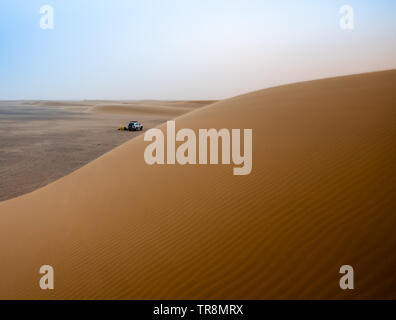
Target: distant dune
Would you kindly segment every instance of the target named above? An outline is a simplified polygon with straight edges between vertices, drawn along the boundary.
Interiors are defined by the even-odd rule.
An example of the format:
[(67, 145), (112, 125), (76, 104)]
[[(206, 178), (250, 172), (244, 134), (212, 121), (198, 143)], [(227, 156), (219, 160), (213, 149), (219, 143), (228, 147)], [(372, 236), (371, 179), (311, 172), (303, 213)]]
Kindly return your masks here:
[[(0, 204), (0, 298), (127, 299), (337, 299), (376, 298), (395, 299), (396, 241), (395, 155), (396, 145), (396, 70), (306, 82), (268, 89), (218, 102), (180, 117), (176, 121), (177, 129), (186, 128), (253, 128), (253, 172), (248, 176), (233, 176), (231, 166), (148, 166), (142, 158), (146, 144), (141, 136), (119, 147), (77, 171), (35, 192)], [(46, 292), (39, 289), (39, 267), (46, 263), (55, 268), (55, 291)], [(342, 291), (339, 287), (339, 268), (346, 263), (355, 268), (355, 291)]]
[(108, 104), (104, 103), (96, 105), (90, 109), (91, 112), (104, 113), (122, 114), (145, 115), (159, 115), (171, 117), (178, 116), (182, 115), (196, 109), (209, 104), (214, 103), (214, 101), (139, 101), (137, 102), (132, 102), (118, 103)]

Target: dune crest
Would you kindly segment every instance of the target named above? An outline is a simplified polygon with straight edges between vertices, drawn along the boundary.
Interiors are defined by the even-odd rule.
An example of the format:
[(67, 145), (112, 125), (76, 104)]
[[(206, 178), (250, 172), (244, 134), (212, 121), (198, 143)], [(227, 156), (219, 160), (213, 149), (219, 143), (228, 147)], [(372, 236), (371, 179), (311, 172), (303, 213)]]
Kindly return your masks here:
[[(216, 103), (180, 117), (176, 121), (177, 128), (229, 128), (253, 128), (253, 171), (249, 176), (238, 177), (231, 175), (231, 166), (148, 166), (142, 157), (147, 144), (141, 136), (121, 146), (66, 177), (30, 194), (0, 204), (0, 298), (120, 299), (315, 299), (396, 298), (394, 272), (396, 268), (394, 227), (396, 223), (394, 188), (396, 128), (395, 122), (396, 90), (396, 70), (306, 82), (263, 90)], [(356, 274), (355, 291), (342, 291), (339, 287), (339, 268), (346, 264), (353, 265)], [(55, 291), (42, 291), (39, 287), (39, 268), (46, 263), (55, 268)]]

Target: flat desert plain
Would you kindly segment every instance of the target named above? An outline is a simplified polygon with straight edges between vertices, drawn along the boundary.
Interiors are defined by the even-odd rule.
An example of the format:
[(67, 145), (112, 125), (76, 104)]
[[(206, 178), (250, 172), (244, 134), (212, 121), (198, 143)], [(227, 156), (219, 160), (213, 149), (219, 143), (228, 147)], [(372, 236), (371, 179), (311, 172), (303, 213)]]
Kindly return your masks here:
[[(17, 299), (321, 299), (395, 299), (396, 241), (395, 155), (396, 141), (396, 70), (292, 84), (263, 90), (214, 103), (176, 118), (176, 128), (253, 129), (253, 170), (249, 176), (234, 176), (229, 165), (160, 165), (148, 166), (143, 156), (147, 144), (140, 135), (57, 181), (26, 195), (0, 203), (0, 298)], [(53, 266), (55, 273), (55, 289), (43, 291), (39, 286), (39, 267), (45, 264)], [(341, 265), (352, 265), (355, 272), (355, 289), (343, 291), (339, 286)], [(118, 112), (126, 112), (121, 105)]]
[(139, 135), (142, 132), (122, 132), (116, 130), (122, 126), (126, 126), (132, 120), (142, 121), (145, 131), (187, 112), (208, 104), (213, 101), (4, 101), (0, 102), (0, 201), (7, 200), (35, 190), (48, 184), (72, 172), (125, 142)]

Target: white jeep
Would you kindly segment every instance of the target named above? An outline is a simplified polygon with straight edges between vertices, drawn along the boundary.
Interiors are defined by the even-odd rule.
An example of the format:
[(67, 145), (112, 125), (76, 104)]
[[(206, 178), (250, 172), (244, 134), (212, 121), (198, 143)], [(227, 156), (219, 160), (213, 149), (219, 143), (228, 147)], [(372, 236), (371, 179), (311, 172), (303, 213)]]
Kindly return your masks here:
[(131, 121), (128, 126), (128, 130), (131, 131), (141, 131), (143, 130), (143, 126), (140, 122), (136, 121)]

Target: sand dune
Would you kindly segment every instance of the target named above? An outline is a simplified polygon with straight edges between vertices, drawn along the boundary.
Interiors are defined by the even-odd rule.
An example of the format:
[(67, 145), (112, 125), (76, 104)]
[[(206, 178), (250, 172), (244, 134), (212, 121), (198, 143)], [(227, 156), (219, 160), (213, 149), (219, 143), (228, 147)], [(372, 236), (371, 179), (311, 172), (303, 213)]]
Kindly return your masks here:
[(58, 101), (44, 100), (46, 101), (40, 100), (25, 100), (21, 102), (27, 105), (34, 106), (38, 106), (59, 107), (74, 107), (87, 106), (91, 106), (93, 102), (94, 101)]
[(214, 101), (141, 101), (137, 102), (130, 102), (107, 104), (97, 104), (89, 110), (92, 112), (102, 113), (123, 114), (148, 115), (152, 115), (170, 117), (180, 116), (193, 110), (209, 104), (214, 103)]
[(142, 105), (120, 105), (116, 104), (114, 105), (102, 105), (96, 106), (91, 108), (91, 112), (103, 113), (126, 114), (132, 114), (139, 115), (152, 114), (164, 116), (174, 116), (181, 115), (190, 111), (190, 108), (171, 107), (164, 106)]
[[(250, 176), (233, 176), (231, 166), (147, 166), (142, 154), (147, 144), (139, 137), (123, 145), (61, 180), (25, 196), (0, 204), (0, 298), (169, 299), (243, 299), (396, 298), (395, 281), (396, 259), (395, 213), (396, 71), (390, 71), (301, 83), (264, 90), (216, 103), (178, 118), (176, 122), (177, 128), (253, 128), (253, 170)], [(340, 265), (354, 265), (356, 277), (355, 291), (343, 292), (338, 287)], [(39, 289), (39, 266), (50, 263), (55, 269), (55, 290), (47, 293)]]

